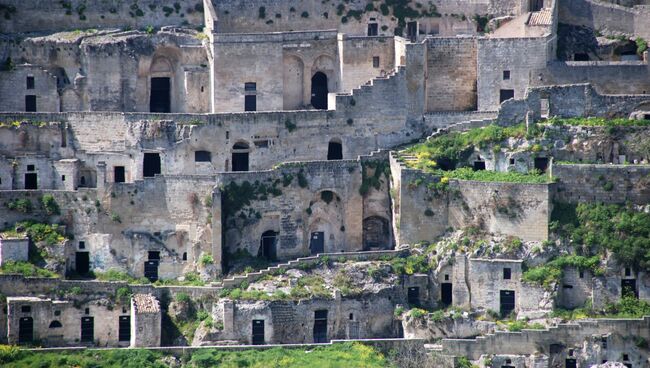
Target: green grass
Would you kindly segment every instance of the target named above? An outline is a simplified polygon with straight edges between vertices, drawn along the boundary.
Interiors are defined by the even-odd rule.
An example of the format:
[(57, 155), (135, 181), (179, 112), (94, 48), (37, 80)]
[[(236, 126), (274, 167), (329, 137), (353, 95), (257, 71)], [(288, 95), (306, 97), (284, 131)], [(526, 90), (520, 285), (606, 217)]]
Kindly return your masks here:
[[(384, 356), (371, 347), (356, 343), (344, 343), (331, 346), (311, 348), (307, 350), (295, 349), (276, 348), (265, 350), (255, 350), (229, 351), (213, 349), (203, 349), (193, 352), (183, 367), (192, 368), (206, 368), (210, 367), (231, 368), (245, 367), (254, 368), (271, 368), (275, 367), (290, 368), (294, 367), (329, 368), (341, 367), (354, 368), (376, 368), (390, 366)], [(0, 362), (3, 368), (74, 368), (78, 367), (109, 368), (169, 368), (160, 359), (166, 355), (160, 352), (138, 349), (91, 350), (76, 352), (36, 352), (21, 350), (11, 347), (0, 346)]]
[(488, 182), (504, 182), (515, 183), (538, 184), (546, 184), (552, 181), (548, 175), (535, 172), (534, 171), (526, 174), (515, 172), (501, 172), (486, 170), (473, 171), (475, 170), (466, 167), (449, 171), (439, 170), (432, 171), (432, 173), (448, 178), (454, 179), (479, 181)]
[(562, 278), (563, 270), (568, 267), (572, 267), (581, 270), (588, 270), (595, 274), (601, 274), (604, 272), (600, 267), (600, 256), (594, 256), (590, 257), (575, 255), (564, 255), (556, 258), (542, 265), (527, 270), (522, 274), (522, 279), (527, 282), (540, 284), (548, 288), (553, 282), (558, 282)]
[(36, 266), (30, 263), (23, 262), (7, 261), (0, 269), (0, 274), (19, 274), (28, 277), (42, 277), (55, 278), (60, 276), (53, 272)]
[(33, 242), (37, 243), (42, 241), (50, 245), (60, 244), (64, 242), (66, 238), (61, 228), (56, 224), (51, 224), (39, 223), (31, 221), (18, 222), (11, 228), (2, 231), (2, 233), (10, 236), (27, 235)]
[(589, 318), (641, 318), (645, 316), (650, 316), (650, 303), (644, 300), (640, 300), (633, 297), (625, 297), (617, 302), (607, 304), (604, 310), (600, 311), (596, 311), (589, 305), (582, 308), (577, 308), (572, 310), (558, 309), (554, 310), (550, 317), (557, 317), (566, 320), (573, 320)]
[(631, 126), (650, 126), (650, 120), (637, 120), (622, 118), (611, 119), (599, 118), (552, 118), (547, 120), (548, 124), (559, 126), (565, 125), (574, 126), (610, 127)]

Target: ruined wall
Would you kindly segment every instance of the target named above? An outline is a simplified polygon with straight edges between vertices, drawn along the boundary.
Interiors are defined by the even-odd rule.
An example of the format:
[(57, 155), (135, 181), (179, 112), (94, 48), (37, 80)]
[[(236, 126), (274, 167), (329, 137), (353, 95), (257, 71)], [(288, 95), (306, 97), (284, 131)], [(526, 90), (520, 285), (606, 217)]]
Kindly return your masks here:
[(562, 202), (578, 203), (589, 202), (624, 203), (628, 201), (638, 204), (644, 204), (650, 202), (650, 167), (646, 165), (574, 165), (554, 164), (553, 169), (553, 176), (558, 178), (555, 192), (553, 196), (554, 200)]
[(531, 71), (531, 75), (538, 76), (531, 79), (531, 86), (567, 84), (572, 83), (590, 83), (599, 94), (644, 94), (650, 92), (650, 70), (646, 62), (638, 61), (606, 62), (591, 61), (589, 62), (552, 62), (544, 69)]
[(454, 180), (450, 181), (449, 196), (449, 225), (455, 227), (478, 226), (488, 231), (510, 235), (517, 236), (526, 241), (539, 241), (548, 239), (548, 223), (550, 216), (550, 192), (549, 185), (543, 184), (524, 184)]
[(426, 87), (426, 111), (449, 111), (476, 110), (477, 82), (477, 46), (475, 38), (429, 38), (426, 42), (426, 70), (427, 74)]
[(21, 32), (57, 31), (90, 28), (106, 28), (113, 27), (138, 29), (148, 26), (159, 27), (165, 25), (176, 25), (187, 24), (196, 27), (203, 25), (203, 5), (201, 0), (197, 0), (182, 2), (167, 0), (141, 0), (134, 4), (115, 0), (103, 1), (98, 3), (85, 0), (69, 0), (64, 2), (45, 0), (31, 0), (27, 1), (11, 0), (5, 0), (2, 4), (13, 7), (17, 10), (11, 13), (9, 19), (4, 19), (0, 27), (0, 32), (6, 33)]
[[(523, 99), (531, 79), (536, 76), (530, 74), (531, 70), (544, 68), (548, 60), (555, 58), (554, 43), (554, 36), (527, 38), (479, 38), (477, 51), (478, 61), (477, 73), (480, 77), (477, 84), (478, 110), (496, 110), (500, 104), (500, 90), (514, 90), (514, 99)], [(505, 71), (509, 71), (509, 78), (503, 75)]]
[(393, 319), (394, 301), (389, 300), (387, 293), (383, 293), (362, 298), (336, 298), (332, 300), (322, 299), (307, 300), (297, 304), (292, 302), (236, 302), (224, 301), (223, 316), (217, 316), (217, 320), (223, 319), (224, 329), (218, 339), (233, 339), (250, 344), (252, 342), (251, 327), (253, 320), (263, 320), (265, 327), (265, 343), (313, 343), (314, 312), (318, 310), (327, 310), (327, 339), (398, 337), (398, 328)]
[[(590, 340), (593, 335), (602, 335), (607, 338), (608, 346), (612, 345), (612, 338), (626, 336), (639, 336), (648, 339), (648, 328), (650, 318), (640, 319), (603, 319), (579, 321), (567, 324), (560, 324), (547, 330), (524, 330), (520, 332), (500, 332), (477, 339), (442, 339), (443, 354), (467, 357), (471, 360), (478, 360), (482, 354), (507, 354), (528, 355), (532, 351), (539, 351), (544, 354), (550, 354), (550, 348), (552, 344), (561, 343), (569, 347), (581, 346), (585, 340)], [(603, 359), (615, 360), (620, 359), (621, 350), (615, 346), (611, 349), (612, 355), (604, 354)]]
[[(26, 96), (36, 96), (36, 111), (60, 111), (59, 100), (56, 77), (37, 66), (25, 65), (19, 65), (12, 71), (0, 71), (0, 111), (26, 111)], [(33, 77), (34, 81), (34, 86), (28, 89), (27, 82), (27, 77)]]
[[(228, 173), (220, 174), (217, 178), (217, 183), (221, 188), (222, 193), (235, 190), (241, 191), (242, 186), (252, 187), (246, 199), (239, 199), (246, 205), (237, 212), (229, 206), (222, 196), (221, 208), (216, 208), (216, 213), (222, 220), (222, 229), (212, 231), (224, 233), (224, 251), (232, 253), (239, 249), (244, 250), (253, 255), (261, 255), (261, 235), (269, 230), (277, 233), (276, 256), (281, 259), (296, 258), (310, 253), (310, 239), (314, 232), (324, 232), (324, 252), (353, 251), (362, 249), (363, 198), (359, 193), (362, 179), (359, 161), (344, 160), (286, 164), (274, 170), (260, 172)], [(234, 187), (228, 183), (237, 183)], [(230, 201), (230, 206), (237, 205)]]

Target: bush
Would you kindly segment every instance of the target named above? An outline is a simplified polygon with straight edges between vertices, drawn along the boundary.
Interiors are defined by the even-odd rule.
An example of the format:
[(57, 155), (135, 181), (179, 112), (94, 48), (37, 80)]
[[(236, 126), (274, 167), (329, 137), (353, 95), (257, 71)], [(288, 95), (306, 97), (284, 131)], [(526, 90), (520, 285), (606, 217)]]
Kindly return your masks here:
[(7, 203), (6, 206), (11, 210), (23, 213), (30, 213), (32, 210), (32, 202), (28, 199), (16, 199)]
[(60, 210), (58, 204), (53, 196), (49, 194), (47, 194), (42, 197), (41, 198), (41, 203), (43, 207), (43, 208), (48, 215), (58, 215), (60, 214)]
[(414, 308), (409, 311), (409, 315), (413, 318), (415, 319), (419, 319), (422, 318), (428, 314), (429, 313), (425, 310), (418, 308)]
[(59, 275), (51, 271), (44, 269), (38, 267), (32, 264), (27, 262), (22, 262), (8, 261), (0, 267), (0, 274), (17, 274), (22, 275), (26, 277), (38, 277), (55, 278), (59, 277)]
[(307, 11), (303, 11), (301, 14), (302, 19), (303, 18), (307, 18), (309, 17), (309, 13)]
[(212, 255), (207, 254), (203, 254), (200, 259), (200, 261), (201, 265), (205, 266), (210, 265), (214, 263), (214, 259), (213, 259)]
[(190, 301), (190, 297), (187, 293), (179, 292), (181, 293), (177, 293), (174, 298), (176, 302), (183, 303), (189, 303)]

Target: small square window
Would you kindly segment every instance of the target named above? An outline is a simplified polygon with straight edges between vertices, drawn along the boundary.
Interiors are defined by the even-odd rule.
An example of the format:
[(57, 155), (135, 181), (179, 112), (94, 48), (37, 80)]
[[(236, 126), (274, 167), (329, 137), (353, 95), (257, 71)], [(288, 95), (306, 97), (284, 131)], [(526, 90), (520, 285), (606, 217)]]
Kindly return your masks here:
[(503, 73), (503, 80), (510, 80), (510, 71), (508, 70), (504, 70)]
[(629, 268), (625, 268), (625, 276), (631, 276), (631, 269)]
[(516, 164), (515, 163), (515, 159), (514, 158), (510, 158), (509, 160), (509, 164), (512, 165)]
[(254, 82), (246, 82), (244, 87), (245, 92), (256, 92), (256, 83)]
[(372, 58), (373, 62), (373, 68), (379, 68), (380, 64), (380, 60), (379, 56), (375, 56)]
[(34, 171), (35, 169), (35, 165), (27, 165), (27, 171)]
[(27, 76), (26, 81), (26, 89), (34, 89), (35, 87), (35, 81), (33, 76)]
[(79, 241), (79, 249), (85, 249), (85, 241)]
[(445, 281), (448, 281), (449, 279), (449, 275), (447, 274), (446, 273), (444, 277)]
[(579, 278), (584, 278), (584, 271), (579, 271)]
[(511, 268), (503, 268), (503, 279), (511, 279)]
[(24, 313), (31, 313), (31, 306), (27, 305), (23, 305), (22, 307), (21, 305), (21, 312)]
[(629, 359), (629, 355), (627, 354), (623, 354), (623, 359), (624, 361), (628, 361)]
[(65, 175), (61, 175), (61, 181), (65, 181), (66, 178)]
[(85, 314), (88, 315), (90, 314), (90, 312), (89, 308), (85, 308)]
[(59, 316), (61, 315), (61, 311), (59, 310), (55, 310), (54, 313), (55, 316)]

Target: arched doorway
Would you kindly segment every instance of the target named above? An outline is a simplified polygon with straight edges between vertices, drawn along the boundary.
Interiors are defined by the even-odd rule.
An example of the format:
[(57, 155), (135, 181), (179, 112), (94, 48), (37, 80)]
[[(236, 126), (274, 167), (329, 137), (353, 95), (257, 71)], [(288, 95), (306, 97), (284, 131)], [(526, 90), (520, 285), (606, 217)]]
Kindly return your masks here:
[(328, 91), (327, 76), (322, 72), (316, 72), (313, 76), (311, 80), (311, 105), (316, 109), (327, 109), (328, 105), (327, 102), (328, 96), (327, 98)]
[(150, 68), (150, 99), (149, 103), (150, 107), (150, 112), (167, 113), (171, 112), (171, 93), (172, 83), (171, 78), (173, 74), (173, 70), (172, 63), (165, 57), (158, 57), (154, 59)]
[(342, 145), (341, 141), (337, 139), (334, 139), (330, 141), (328, 145), (328, 149), (327, 160), (339, 160), (343, 159), (342, 146)]
[(244, 142), (239, 142), (234, 144), (232, 152), (232, 171), (249, 171), (249, 154), (250, 150), (248, 144)]
[(260, 250), (261, 256), (270, 261), (276, 260), (277, 256), (277, 250), (276, 246), (277, 242), (277, 232), (270, 230), (262, 233), (261, 239)]

